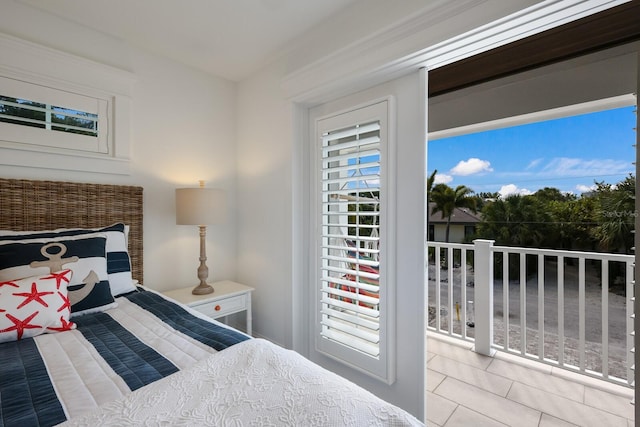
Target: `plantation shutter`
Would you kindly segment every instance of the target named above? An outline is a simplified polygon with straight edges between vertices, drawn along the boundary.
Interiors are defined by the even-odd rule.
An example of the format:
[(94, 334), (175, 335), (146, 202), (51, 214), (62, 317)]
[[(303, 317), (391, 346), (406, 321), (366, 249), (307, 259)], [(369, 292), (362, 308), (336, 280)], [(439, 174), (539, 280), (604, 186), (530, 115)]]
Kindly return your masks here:
[(0, 76), (0, 134), (3, 141), (95, 153), (108, 154), (108, 144), (108, 104), (107, 100), (34, 84)]
[(388, 328), (386, 259), (385, 234), (385, 206), (387, 146), (387, 101), (321, 121), (319, 129), (320, 174), (319, 185), (319, 277), (318, 350), (359, 369), (391, 382), (386, 334)]

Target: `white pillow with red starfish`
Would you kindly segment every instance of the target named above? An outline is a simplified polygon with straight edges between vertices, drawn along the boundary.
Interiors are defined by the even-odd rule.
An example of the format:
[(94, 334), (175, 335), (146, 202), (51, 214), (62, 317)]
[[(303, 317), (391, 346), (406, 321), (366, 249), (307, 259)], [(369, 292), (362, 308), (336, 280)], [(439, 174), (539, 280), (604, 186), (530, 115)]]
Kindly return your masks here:
[(28, 338), (45, 333), (52, 333), (75, 329), (76, 325), (69, 321), (70, 311), (70, 303), (68, 297), (67, 284), (71, 282), (72, 271), (68, 269), (62, 271), (10, 281), (0, 282), (0, 343)]

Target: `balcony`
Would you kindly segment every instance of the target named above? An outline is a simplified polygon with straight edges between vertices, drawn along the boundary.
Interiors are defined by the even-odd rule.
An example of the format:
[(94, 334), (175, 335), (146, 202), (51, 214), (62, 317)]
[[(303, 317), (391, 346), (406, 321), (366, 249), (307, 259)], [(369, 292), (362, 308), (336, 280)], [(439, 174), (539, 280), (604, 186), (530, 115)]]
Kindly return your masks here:
[(479, 426), (550, 427), (555, 426), (634, 427), (634, 407), (631, 403), (633, 389), (521, 358), (504, 352), (497, 352), (493, 358), (472, 351), (472, 343), (430, 332), (427, 335), (427, 423), (429, 427)]
[[(500, 425), (525, 425), (519, 417), (514, 420), (496, 418), (492, 394), (533, 410), (532, 415), (537, 414), (540, 426), (560, 420), (580, 425), (589, 425), (596, 416), (585, 418), (566, 416), (565, 408), (573, 408), (581, 414), (591, 414), (590, 407), (618, 417), (610, 420), (615, 424), (597, 423), (592, 425), (627, 425), (618, 423), (632, 418), (634, 353), (633, 344), (633, 256), (628, 255), (494, 246), (492, 241), (477, 240), (471, 245), (428, 242), (429, 264), (428, 280), (429, 332), (429, 388), (436, 395), (428, 405), (432, 406), (442, 398), (452, 400), (435, 405), (435, 413), (445, 408), (460, 405), (459, 418), (483, 412)], [(583, 390), (573, 396), (554, 388), (561, 375), (565, 388)], [(456, 425), (446, 417), (434, 415), (435, 425)], [(608, 400), (616, 401), (613, 413), (597, 405)], [(493, 385), (486, 387), (485, 381), (502, 384), (496, 392)], [(453, 416), (459, 410), (455, 409), (448, 416)]]

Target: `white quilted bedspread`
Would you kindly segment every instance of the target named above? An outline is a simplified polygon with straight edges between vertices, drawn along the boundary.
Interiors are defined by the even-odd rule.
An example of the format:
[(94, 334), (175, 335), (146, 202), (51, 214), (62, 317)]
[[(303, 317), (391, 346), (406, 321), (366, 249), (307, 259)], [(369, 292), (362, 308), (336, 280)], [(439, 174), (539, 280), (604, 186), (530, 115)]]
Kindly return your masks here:
[(212, 426), (415, 426), (423, 424), (406, 412), (381, 400), (362, 388), (310, 362), (295, 352), (289, 351), (261, 339), (253, 339), (235, 345), (200, 362), (191, 368), (179, 372), (105, 405), (90, 414), (70, 420), (62, 425), (75, 426), (123, 425)]

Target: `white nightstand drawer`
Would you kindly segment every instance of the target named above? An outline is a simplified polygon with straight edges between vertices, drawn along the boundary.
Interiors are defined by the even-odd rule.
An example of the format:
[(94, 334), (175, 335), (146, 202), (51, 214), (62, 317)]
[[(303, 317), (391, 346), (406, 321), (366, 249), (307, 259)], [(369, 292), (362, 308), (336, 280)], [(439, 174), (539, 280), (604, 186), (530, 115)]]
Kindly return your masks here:
[(248, 335), (252, 335), (251, 293), (255, 289), (232, 281), (227, 280), (217, 282), (211, 284), (214, 289), (213, 293), (201, 295), (195, 295), (192, 293), (193, 287), (188, 287), (164, 292), (165, 295), (181, 303), (186, 305), (211, 318), (218, 319), (236, 313), (246, 311), (246, 330)]
[(225, 298), (217, 301), (196, 305), (192, 305), (192, 308), (212, 318), (220, 317), (242, 311), (247, 309), (246, 294), (233, 297)]

